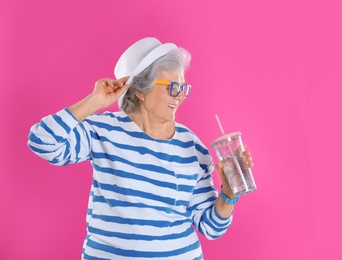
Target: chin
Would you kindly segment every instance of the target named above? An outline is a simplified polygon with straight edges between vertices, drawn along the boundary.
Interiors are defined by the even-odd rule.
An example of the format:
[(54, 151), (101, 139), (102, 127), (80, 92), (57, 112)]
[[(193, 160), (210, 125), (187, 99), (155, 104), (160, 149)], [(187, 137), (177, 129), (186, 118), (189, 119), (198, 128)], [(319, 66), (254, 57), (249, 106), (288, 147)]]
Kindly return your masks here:
[(170, 123), (175, 121), (175, 116), (176, 118), (175, 113), (171, 114), (173, 115), (169, 115), (165, 117), (164, 118), (165, 121)]

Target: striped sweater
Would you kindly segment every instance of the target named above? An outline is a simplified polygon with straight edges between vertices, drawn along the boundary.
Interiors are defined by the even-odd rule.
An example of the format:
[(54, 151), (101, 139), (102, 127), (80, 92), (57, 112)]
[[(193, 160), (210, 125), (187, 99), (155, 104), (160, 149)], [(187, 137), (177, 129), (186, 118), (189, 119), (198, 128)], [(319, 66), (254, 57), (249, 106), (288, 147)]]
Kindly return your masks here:
[(87, 220), (87, 234), (83, 248), (83, 259), (132, 259), (136, 260), (151, 259), (203, 259), (202, 251), (195, 228), (209, 239), (215, 239), (223, 235), (231, 223), (233, 217), (223, 218), (218, 215), (214, 205), (217, 198), (217, 191), (214, 187), (212, 178), (213, 164), (212, 159), (207, 149), (193, 132), (177, 122), (174, 136), (169, 140), (151, 138), (145, 133), (122, 111), (91, 115), (80, 124), (66, 108), (55, 114), (47, 116), (31, 128), (28, 145), (33, 152), (55, 165), (66, 165), (87, 160), (91, 161), (93, 172), (93, 178), (89, 201)]

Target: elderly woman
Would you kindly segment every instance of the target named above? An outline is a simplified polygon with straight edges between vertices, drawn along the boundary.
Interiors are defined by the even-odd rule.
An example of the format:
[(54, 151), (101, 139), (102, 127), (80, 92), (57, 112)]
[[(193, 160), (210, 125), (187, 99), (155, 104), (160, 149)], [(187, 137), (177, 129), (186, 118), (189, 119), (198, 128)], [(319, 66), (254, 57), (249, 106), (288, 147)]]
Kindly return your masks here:
[[(237, 201), (224, 175), (221, 163), (217, 167), (222, 183), (221, 197), (217, 193), (212, 180), (213, 165), (212, 158), (207, 149), (193, 132), (183, 125), (175, 122), (175, 114), (179, 106), (189, 95), (191, 88), (189, 84), (184, 83), (184, 73), (190, 61), (190, 54), (185, 50), (171, 43), (162, 44), (156, 38), (144, 38), (127, 49), (120, 58), (115, 69), (115, 75), (118, 80), (102, 79), (96, 82), (94, 91), (84, 99), (74, 105), (46, 117), (31, 128), (28, 144), (32, 151), (55, 165), (64, 165), (90, 160), (93, 168), (93, 178), (87, 218), (87, 234), (83, 249), (83, 259), (181, 259), (203, 259), (201, 247), (195, 228), (209, 239), (216, 239), (224, 234), (232, 221), (233, 204)], [(93, 114), (117, 101), (122, 111)], [(248, 151), (246, 157), (247, 163), (252, 164)]]

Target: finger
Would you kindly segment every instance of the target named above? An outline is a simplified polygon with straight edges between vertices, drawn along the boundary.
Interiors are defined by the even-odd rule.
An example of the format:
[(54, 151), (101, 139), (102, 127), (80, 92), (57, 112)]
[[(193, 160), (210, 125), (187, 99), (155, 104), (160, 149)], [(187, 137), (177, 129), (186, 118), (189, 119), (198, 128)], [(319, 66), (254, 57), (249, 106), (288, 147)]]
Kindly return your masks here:
[(111, 87), (115, 90), (116, 90), (123, 87), (123, 86), (127, 84), (124, 84), (128, 81), (129, 77), (128, 76), (126, 77), (121, 78), (118, 80), (111, 80)]
[(102, 79), (96, 83), (95, 88), (96, 88), (100, 87), (105, 89), (106, 92), (112, 92), (111, 82), (107, 79)]
[(252, 153), (248, 150), (244, 150), (246, 151), (243, 151), (243, 155), (246, 157), (250, 156), (251, 154)]
[(129, 78), (129, 76), (125, 76), (127, 77), (123, 77), (117, 80), (118, 85), (121, 86), (125, 85)]
[(248, 162), (247, 164), (249, 168), (253, 168), (254, 164), (253, 162)]
[(126, 83), (128, 81), (129, 77), (130, 76), (126, 76), (121, 78), (117, 81), (123, 82), (121, 83)]
[(246, 162), (249, 167), (252, 168), (253, 166), (253, 159), (251, 155), (249, 155), (245, 157)]
[(215, 166), (217, 171), (221, 171), (223, 167), (223, 165), (221, 161), (217, 162)]
[(112, 79), (108, 78), (104, 78), (103, 81), (104, 82), (106, 86), (112, 86)]
[(105, 86), (106, 86), (106, 83), (104, 79), (101, 79), (95, 82), (95, 87), (97, 87), (102, 86), (100, 87)]
[(220, 176), (221, 181), (223, 179), (225, 175), (224, 172), (223, 164), (220, 160), (216, 165), (216, 169)]
[(128, 88), (129, 86), (126, 84), (122, 86), (117, 88), (116, 90), (115, 88), (115, 91), (118, 97), (122, 95)]

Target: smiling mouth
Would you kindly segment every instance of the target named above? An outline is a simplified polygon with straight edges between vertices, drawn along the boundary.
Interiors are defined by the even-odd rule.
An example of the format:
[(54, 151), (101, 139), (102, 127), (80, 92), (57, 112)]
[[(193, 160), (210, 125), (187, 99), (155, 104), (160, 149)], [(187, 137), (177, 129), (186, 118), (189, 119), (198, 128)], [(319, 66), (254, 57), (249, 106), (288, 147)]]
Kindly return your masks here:
[(168, 107), (173, 108), (171, 109), (176, 109), (177, 107), (177, 105), (169, 104), (168, 103)]

